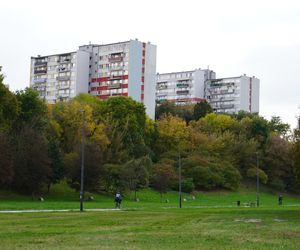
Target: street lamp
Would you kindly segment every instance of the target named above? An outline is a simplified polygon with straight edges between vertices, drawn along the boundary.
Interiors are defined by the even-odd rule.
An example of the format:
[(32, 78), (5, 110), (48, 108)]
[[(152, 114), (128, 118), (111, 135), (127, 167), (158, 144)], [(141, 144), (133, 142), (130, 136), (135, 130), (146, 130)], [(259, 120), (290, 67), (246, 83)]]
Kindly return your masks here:
[(80, 191), (80, 209), (81, 213), (83, 211), (83, 207), (84, 191), (84, 154), (85, 144), (84, 146), (85, 140), (85, 111), (82, 109), (80, 109), (80, 111), (82, 114), (83, 115), (82, 120), (82, 134), (81, 151), (81, 174)]
[(259, 207), (259, 165), (258, 152), (256, 152), (256, 206)]
[(182, 208), (182, 184), (181, 169), (181, 160), (180, 149), (179, 151), (179, 155), (178, 159), (179, 167), (179, 207)]

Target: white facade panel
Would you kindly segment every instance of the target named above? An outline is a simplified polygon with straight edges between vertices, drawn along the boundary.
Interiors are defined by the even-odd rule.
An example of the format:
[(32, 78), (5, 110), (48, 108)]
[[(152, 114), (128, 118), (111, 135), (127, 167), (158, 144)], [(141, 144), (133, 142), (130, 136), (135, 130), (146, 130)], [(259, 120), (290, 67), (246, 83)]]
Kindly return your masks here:
[(155, 102), (156, 84), (156, 80), (155, 76), (156, 72), (156, 46), (148, 43), (146, 45), (145, 63), (144, 82), (144, 104), (146, 108), (146, 111), (150, 118), (154, 119), (155, 115)]

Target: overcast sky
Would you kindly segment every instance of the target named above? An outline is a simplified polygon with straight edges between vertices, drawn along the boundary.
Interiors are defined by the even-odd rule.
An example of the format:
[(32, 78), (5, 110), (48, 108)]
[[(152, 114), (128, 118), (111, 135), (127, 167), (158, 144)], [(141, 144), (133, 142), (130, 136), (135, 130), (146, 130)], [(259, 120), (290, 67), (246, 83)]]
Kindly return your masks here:
[(244, 74), (258, 77), (260, 81), (260, 114), (269, 119), (273, 115), (279, 116), (294, 127), (296, 126), (296, 116), (300, 114), (300, 1), (287, 0), (283, 1), (270, 0), (204, 0), (159, 0), (94, 0), (77, 1), (57, 0), (46, 1), (24, 0), (0, 0), (0, 63), (6, 76), (6, 82), (12, 90), (23, 89), (29, 85), (30, 57), (33, 56), (75, 51), (79, 45), (90, 43), (101, 44), (130, 40), (137, 38), (145, 43), (149, 41), (157, 46), (157, 72), (181, 71), (208, 67), (215, 71), (218, 77), (238, 76)]

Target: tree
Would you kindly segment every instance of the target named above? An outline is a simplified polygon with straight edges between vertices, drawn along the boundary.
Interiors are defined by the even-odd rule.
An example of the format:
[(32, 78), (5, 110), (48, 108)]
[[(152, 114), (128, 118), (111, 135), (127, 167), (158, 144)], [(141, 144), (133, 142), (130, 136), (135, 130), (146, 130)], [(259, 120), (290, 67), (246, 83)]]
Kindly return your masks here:
[(175, 116), (177, 112), (176, 111), (176, 106), (174, 102), (168, 101), (166, 101), (156, 106), (155, 114), (155, 118), (156, 120), (161, 118), (163, 116), (168, 115), (172, 114), (171, 115)]
[(169, 164), (163, 162), (161, 163), (154, 164), (153, 168), (153, 172), (151, 180), (152, 185), (156, 191), (157, 190), (161, 194), (161, 198), (162, 198), (162, 194), (167, 192), (174, 184), (176, 180), (176, 174), (174, 168)]
[(6, 134), (0, 132), (0, 188), (6, 188), (10, 187), (11, 182), (12, 183), (14, 175), (13, 166), (13, 149)]
[(289, 142), (282, 138), (276, 133), (271, 133), (266, 144), (265, 154), (262, 159), (262, 168), (266, 173), (269, 179), (269, 184), (272, 186), (283, 190), (290, 189), (292, 173), (292, 163), (290, 155), (290, 146)]
[[(100, 179), (103, 172), (103, 156), (102, 158), (103, 153), (99, 149), (94, 143), (88, 143), (85, 145), (84, 166), (84, 187), (85, 191), (100, 191), (101, 187)], [(65, 155), (64, 159), (65, 169), (66, 167), (66, 172), (70, 185), (77, 190), (81, 189), (80, 188), (81, 166), (81, 153), (79, 150)]]
[(300, 192), (300, 117), (298, 117), (298, 125), (296, 129), (294, 129), (292, 145), (291, 151), (292, 165), (292, 177), (293, 175), (292, 181), (293, 185), (292, 187), (294, 191)]
[(34, 195), (39, 193), (45, 185), (49, 183), (49, 176), (51, 176), (51, 169), (50, 165), (51, 163), (48, 154), (48, 148), (46, 139), (36, 130), (35, 130), (28, 123), (19, 133), (17, 136), (16, 153), (15, 151), (14, 172), (15, 174), (13, 184), (14, 189), (18, 191)]
[(114, 97), (110, 98), (104, 102), (101, 112), (101, 116), (104, 118), (108, 118), (112, 121), (114, 121), (117, 126), (117, 130), (124, 131), (124, 136), (123, 140), (124, 146), (127, 150), (130, 157), (138, 158), (143, 156), (147, 154), (147, 148), (145, 144), (144, 137), (146, 122), (146, 117), (145, 108), (143, 104), (135, 101), (131, 98), (125, 97)]
[(14, 94), (9, 91), (7, 87), (3, 84), (4, 77), (1, 73), (1, 66), (0, 69), (0, 132), (3, 131), (8, 131), (10, 130), (13, 123), (16, 119), (18, 115), (19, 111), (19, 107), (18, 104), (17, 99)]
[(182, 166), (183, 174), (184, 178), (192, 178), (195, 186), (198, 189), (211, 189), (220, 188), (235, 189), (239, 186), (241, 178), (239, 171), (235, 168), (228, 162), (222, 159), (222, 161), (216, 157), (211, 156), (202, 152), (202, 154), (198, 154), (195, 152), (186, 158), (182, 160)]
[(157, 121), (158, 137), (155, 144), (155, 150), (158, 156), (167, 151), (172, 151), (172, 150), (177, 152), (179, 143), (184, 144), (185, 142), (186, 132), (186, 128), (187, 128), (186, 124), (181, 118), (175, 117), (169, 114), (170, 115), (164, 115), (161, 119)]
[(39, 97), (37, 92), (30, 88), (26, 88), (25, 90), (17, 91), (16, 96), (19, 103), (20, 108), (20, 112), (18, 118), (16, 129), (19, 130), (25, 124), (29, 124), (34, 128), (39, 130), (43, 130), (46, 128), (47, 122), (47, 114), (48, 110), (46, 105)]
[(279, 135), (286, 136), (290, 130), (290, 125), (286, 123), (283, 123), (280, 117), (278, 116), (272, 116), (272, 117), (269, 123), (269, 127), (270, 131), (278, 133)]
[(129, 188), (129, 190), (133, 190), (135, 193), (135, 200), (137, 200), (137, 196), (136, 194), (138, 189), (144, 187), (148, 186), (149, 178), (149, 171), (151, 167), (152, 163), (151, 159), (148, 157), (143, 157), (138, 159), (134, 159), (126, 163), (123, 168), (121, 173), (121, 177), (125, 187)]
[(213, 110), (209, 103), (205, 100), (202, 101), (195, 104), (197, 105), (194, 106), (193, 115), (194, 120), (199, 120), (199, 119), (204, 117), (208, 114), (213, 112)]

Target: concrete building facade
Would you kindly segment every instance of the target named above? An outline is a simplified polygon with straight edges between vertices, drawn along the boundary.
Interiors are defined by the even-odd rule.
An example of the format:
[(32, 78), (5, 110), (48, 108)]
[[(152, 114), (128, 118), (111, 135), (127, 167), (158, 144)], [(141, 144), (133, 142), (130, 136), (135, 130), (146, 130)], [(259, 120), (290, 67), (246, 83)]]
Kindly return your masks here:
[(80, 46), (76, 52), (66, 53), (58, 55), (31, 57), (31, 71), (30, 84), (32, 88), (38, 91), (41, 98), (50, 103), (54, 103), (58, 101), (64, 101), (74, 97), (80, 93), (89, 93), (104, 100), (112, 96), (128, 96), (137, 101), (144, 103), (146, 109), (146, 113), (153, 119), (155, 115), (155, 94), (156, 52), (156, 46), (149, 43), (144, 43), (137, 40), (129, 40), (131, 41), (101, 45), (92, 44)]
[(260, 80), (255, 77), (249, 77), (245, 75), (241, 75), (243, 76), (214, 79), (208, 80), (205, 85), (205, 95), (204, 97), (210, 104), (216, 113), (236, 113), (242, 110), (247, 112), (258, 113), (259, 111), (259, 98)]
[(144, 43), (137, 40), (131, 40), (126, 42), (103, 45), (88, 45), (80, 46), (79, 50), (90, 52), (89, 75), (89, 93), (104, 100), (112, 96), (130, 96), (135, 100), (144, 103), (146, 109), (146, 113), (152, 118), (154, 118), (155, 112), (155, 84), (156, 62), (156, 46), (149, 43)]
[(170, 73), (156, 74), (156, 102), (159, 104), (165, 101), (170, 101), (174, 102), (178, 105), (184, 105), (189, 104), (196, 103), (204, 99), (204, 93), (205, 85), (206, 80), (215, 79), (215, 72), (208, 69), (197, 69), (193, 71), (174, 72)]
[(73, 52), (53, 55), (45, 56), (31, 57), (30, 86), (39, 93), (40, 98), (51, 104), (55, 103), (58, 101), (66, 101), (80, 93), (88, 93), (88, 70), (89, 54), (82, 51)]

